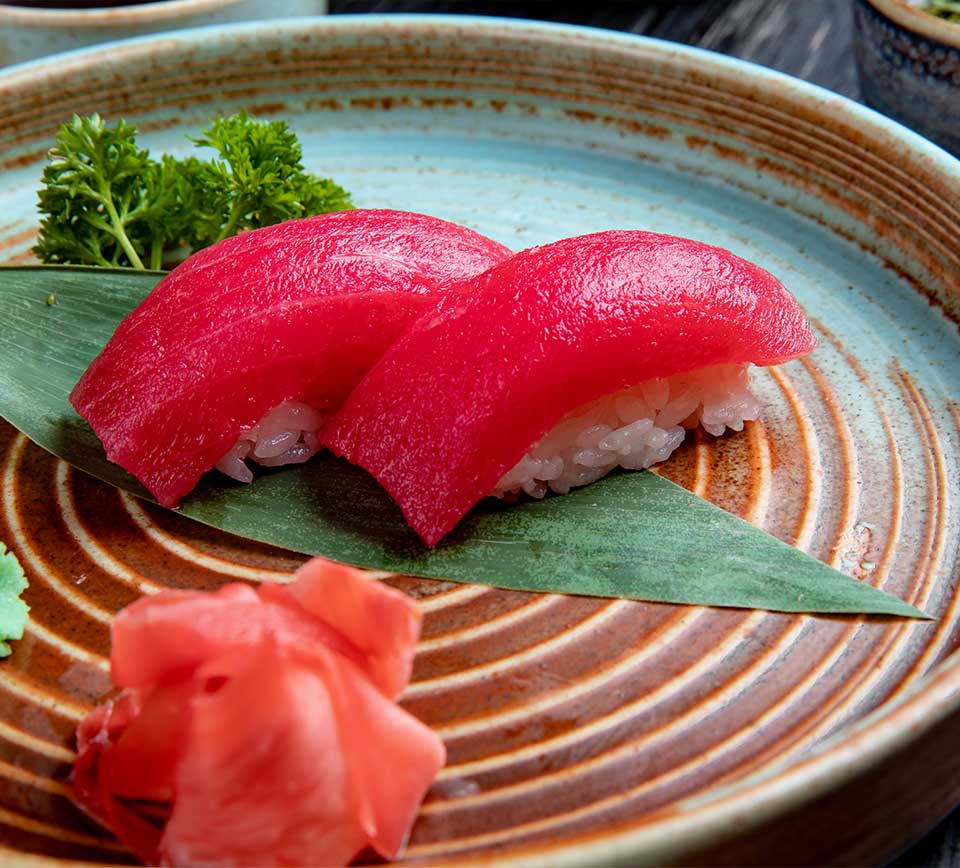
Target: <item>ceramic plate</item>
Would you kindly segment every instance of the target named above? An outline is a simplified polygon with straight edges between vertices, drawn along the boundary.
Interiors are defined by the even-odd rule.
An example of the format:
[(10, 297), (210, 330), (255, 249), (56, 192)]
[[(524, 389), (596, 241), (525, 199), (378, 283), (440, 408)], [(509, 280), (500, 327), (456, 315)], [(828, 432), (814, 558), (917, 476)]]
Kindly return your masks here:
[[(406, 855), (410, 861), (595, 862), (864, 863), (885, 859), (921, 833), (960, 799), (960, 661), (951, 655), (960, 640), (960, 287), (960, 164), (922, 139), (839, 97), (762, 69), (663, 43), (587, 29), (465, 18), (361, 17), (193, 31), (108, 46), (10, 70), (0, 78), (0, 248), (5, 262), (28, 262), (36, 228), (35, 189), (57, 125), (75, 112), (122, 116), (137, 125), (150, 148), (184, 153), (184, 137), (221, 111), (287, 118), (305, 143), (307, 168), (332, 175), (354, 192), (357, 205), (420, 210), (469, 225), (517, 248), (593, 230), (643, 227), (728, 247), (774, 272), (805, 305), (823, 345), (810, 358), (757, 374), (764, 417), (737, 436), (689, 441), (663, 471), (686, 486), (811, 553), (930, 612), (933, 622), (799, 616), (535, 595), (387, 576), (422, 601), (426, 627), (405, 706), (442, 734), (450, 757), (423, 806)], [(112, 613), (146, 591), (284, 578), (303, 558), (213, 531), (119, 493), (60, 462), (3, 426), (1, 532), (29, 573), (30, 628), (0, 669), (0, 839), (24, 855), (121, 862), (130, 856), (71, 806), (65, 785), (76, 721), (107, 693), (108, 631)]]

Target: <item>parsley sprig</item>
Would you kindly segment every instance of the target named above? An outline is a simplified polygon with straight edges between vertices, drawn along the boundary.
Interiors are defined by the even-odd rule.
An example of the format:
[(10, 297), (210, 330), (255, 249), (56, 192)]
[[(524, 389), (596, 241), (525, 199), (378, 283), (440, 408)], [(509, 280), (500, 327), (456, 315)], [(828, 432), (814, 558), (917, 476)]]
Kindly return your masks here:
[(8, 642), (22, 638), (28, 616), (29, 608), (20, 596), (27, 586), (27, 580), (23, 570), (15, 555), (0, 540), (0, 658), (8, 656), (12, 652)]
[(98, 114), (73, 118), (61, 127), (43, 174), (38, 206), (44, 217), (34, 252), (44, 262), (159, 269), (173, 251), (191, 252), (241, 231), (308, 215), (352, 208), (349, 194), (331, 180), (305, 172), (299, 140), (283, 121), (262, 122), (241, 113), (216, 119), (193, 141), (198, 147), (215, 149), (217, 156), (206, 160), (193, 156), (181, 160), (165, 154), (158, 160), (137, 145), (135, 127), (121, 120), (111, 127)]

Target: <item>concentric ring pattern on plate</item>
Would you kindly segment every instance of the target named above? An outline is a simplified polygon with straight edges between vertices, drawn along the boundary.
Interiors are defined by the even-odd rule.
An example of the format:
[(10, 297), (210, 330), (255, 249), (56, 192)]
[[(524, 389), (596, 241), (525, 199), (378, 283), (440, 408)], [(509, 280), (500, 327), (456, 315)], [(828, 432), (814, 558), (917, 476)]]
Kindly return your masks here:
[[(960, 173), (948, 158), (832, 96), (744, 66), (646, 41), (549, 26), (398, 18), (295, 23), (263, 32), (247, 27), (139, 41), (15, 70), (0, 78), (0, 203), (2, 260), (27, 262), (35, 231), (34, 198), (44, 154), (58, 123), (77, 111), (134, 121), (150, 148), (184, 151), (184, 138), (216, 112), (240, 109), (289, 119), (305, 144), (307, 168), (332, 174), (354, 192), (357, 205), (416, 209), (466, 223), (517, 248), (595, 229), (641, 227), (719, 243), (771, 269), (805, 304), (823, 346), (807, 359), (755, 374), (764, 417), (737, 436), (692, 438), (662, 472), (783, 539), (936, 615), (928, 624), (872, 618), (811, 617), (527, 594), (386, 576), (420, 598), (426, 614), (423, 639), (405, 706), (442, 734), (450, 756), (424, 806), (406, 855), (425, 860), (552, 853), (641, 830), (667, 817), (696, 817), (695, 805), (765, 773), (772, 782), (843, 741), (852, 728), (923, 685), (960, 642), (958, 580), (960, 537), (960, 255)], [(12, 658), (0, 666), (0, 839), (23, 851), (116, 862), (129, 857), (71, 807), (64, 785), (76, 720), (110, 690), (106, 670), (110, 617), (124, 603), (163, 587), (214, 587), (225, 582), (283, 579), (303, 558), (220, 534), (122, 494), (73, 470), (2, 426), (0, 532), (29, 572), (31, 621)], [(957, 786), (936, 798), (960, 798)]]

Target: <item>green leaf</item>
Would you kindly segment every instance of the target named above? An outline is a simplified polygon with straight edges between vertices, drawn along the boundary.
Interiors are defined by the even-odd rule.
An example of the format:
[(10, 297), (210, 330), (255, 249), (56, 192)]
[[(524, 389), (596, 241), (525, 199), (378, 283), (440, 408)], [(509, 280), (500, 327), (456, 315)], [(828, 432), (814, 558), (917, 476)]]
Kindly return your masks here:
[[(519, 589), (801, 612), (869, 613), (926, 618), (915, 608), (821, 563), (653, 473), (620, 473), (565, 496), (507, 506), (492, 500), (482, 503), (434, 550), (427, 550), (407, 526), (391, 498), (363, 471), (325, 453), (304, 465), (262, 473), (252, 485), (242, 486), (211, 472), (182, 504), (182, 514), (239, 535), (310, 554), (321, 554), (349, 563), (408, 574)], [(99, 478), (142, 497), (147, 493), (129, 474), (107, 461), (97, 438), (66, 402), (70, 389), (122, 320), (160, 279), (160, 273), (42, 266), (0, 269), (0, 307), (6, 314), (0, 339), (0, 414), (46, 449)], [(57, 305), (44, 304), (51, 291), (57, 294)]]
[(6, 640), (16, 640), (21, 638), (28, 618), (29, 606), (19, 597), (28, 584), (23, 570), (14, 554), (0, 540), (0, 658), (8, 656), (12, 651)]

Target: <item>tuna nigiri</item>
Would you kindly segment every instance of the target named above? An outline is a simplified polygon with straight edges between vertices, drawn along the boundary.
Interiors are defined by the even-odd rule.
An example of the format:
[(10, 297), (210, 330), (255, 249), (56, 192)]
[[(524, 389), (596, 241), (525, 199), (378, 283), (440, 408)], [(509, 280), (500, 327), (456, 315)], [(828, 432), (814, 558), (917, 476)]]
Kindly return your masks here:
[(74, 388), (70, 401), (102, 440), (109, 458), (135, 475), (165, 505), (174, 506), (214, 464), (244, 481), (252, 475), (243, 460), (248, 454), (265, 465), (304, 460), (317, 448), (315, 433), (328, 412), (336, 408), (379, 356), (437, 293), (507, 258), (507, 248), (464, 227), (425, 215), (385, 210), (355, 210), (290, 221), (229, 238), (195, 254), (168, 275), (123, 323)]
[(396, 500), (408, 521), (428, 545), (434, 545), (484, 496), (544, 495), (549, 488), (560, 493), (595, 480), (618, 465), (635, 470), (666, 458), (684, 438), (684, 426), (699, 423), (715, 434), (757, 417), (758, 404), (747, 388), (746, 366), (776, 364), (809, 352), (817, 343), (798, 303), (771, 274), (725, 250), (686, 239), (638, 231), (611, 231), (569, 239), (522, 252), (462, 285), (421, 316), (369, 372), (325, 428), (321, 440), (335, 452), (370, 471)]
[(422, 798), (445, 759), (444, 745), (433, 732), (394, 703), (408, 682), (422, 615), (412, 599), (350, 568), (316, 558), (301, 568), (291, 585), (227, 586), (216, 592), (166, 591), (134, 603), (118, 615), (112, 627), (111, 676), (123, 693), (89, 715), (78, 728), (78, 756), (73, 775), (74, 796), (82, 808), (110, 829), (148, 864), (221, 866), (344, 865), (368, 845), (388, 859), (401, 850)]

